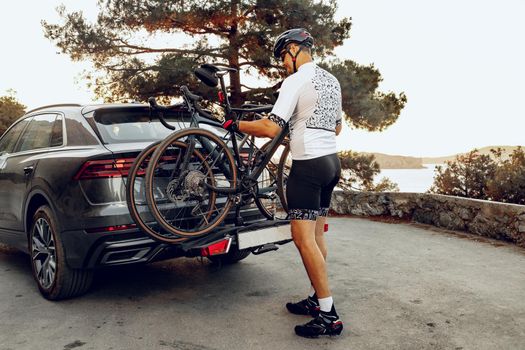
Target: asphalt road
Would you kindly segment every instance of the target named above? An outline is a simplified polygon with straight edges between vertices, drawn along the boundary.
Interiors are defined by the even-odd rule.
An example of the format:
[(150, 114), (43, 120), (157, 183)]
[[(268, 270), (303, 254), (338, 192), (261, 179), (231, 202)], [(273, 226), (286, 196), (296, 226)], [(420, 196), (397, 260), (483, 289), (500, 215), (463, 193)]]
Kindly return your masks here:
[(292, 330), (295, 324), (307, 322), (308, 318), (288, 314), (284, 308), (285, 302), (303, 297), (308, 290), (308, 282), (297, 252), (292, 243), (275, 252), (249, 258), (235, 265), (220, 268), (208, 262), (197, 259), (181, 259), (147, 265), (100, 271), (91, 291), (83, 297), (60, 302), (50, 302), (41, 298), (32, 279), (27, 256), (9, 249), (0, 248), (0, 350), (45, 349), (152, 349), (173, 350), (250, 349), (477, 349), (525, 349), (525, 250), (499, 242), (475, 239), (422, 225), (385, 223), (356, 218), (336, 218), (331, 220), (331, 230), (328, 234), (330, 279), (336, 306), (345, 323), (345, 330), (340, 337), (311, 340), (297, 337)]

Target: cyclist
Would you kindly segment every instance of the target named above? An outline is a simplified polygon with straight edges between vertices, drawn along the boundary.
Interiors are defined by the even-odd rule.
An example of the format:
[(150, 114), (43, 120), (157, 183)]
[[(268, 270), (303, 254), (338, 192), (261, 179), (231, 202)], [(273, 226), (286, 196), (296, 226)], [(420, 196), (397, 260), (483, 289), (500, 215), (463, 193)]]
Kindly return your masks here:
[(341, 91), (339, 83), (335, 77), (314, 63), (311, 54), (314, 39), (305, 29), (298, 28), (284, 31), (276, 40), (273, 51), (274, 57), (281, 60), (289, 75), (283, 82), (279, 96), (268, 118), (255, 121), (242, 121), (235, 123), (231, 120), (226, 120), (223, 125), (228, 130), (236, 129), (255, 136), (272, 138), (279, 134), (287, 122), (290, 128), (290, 143), (292, 158), (292, 165), (287, 184), (286, 193), (293, 240), (299, 251), (312, 286), (307, 298), (295, 303), (287, 303), (286, 308), (293, 314), (313, 315), (314, 319), (307, 323), (295, 327), (295, 334), (306, 337), (316, 337), (320, 335), (337, 335), (341, 333), (343, 325), (335, 309), (329, 287), (326, 269), (326, 261), (327, 250), (323, 234), (332, 192), (339, 179), (340, 173), (340, 164), (336, 151), (336, 142), (335, 137), (341, 130)]

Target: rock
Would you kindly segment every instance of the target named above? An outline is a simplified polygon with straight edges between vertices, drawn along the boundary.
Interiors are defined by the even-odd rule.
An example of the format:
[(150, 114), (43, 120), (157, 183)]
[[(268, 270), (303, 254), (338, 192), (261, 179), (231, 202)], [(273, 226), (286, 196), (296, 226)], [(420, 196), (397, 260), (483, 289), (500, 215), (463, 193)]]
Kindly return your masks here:
[(472, 214), (469, 209), (460, 207), (457, 210), (459, 217), (463, 220), (469, 220), (472, 218)]
[(415, 209), (413, 213), (412, 219), (417, 222), (427, 224), (434, 224), (433, 216), (433, 212), (428, 210), (422, 209)]
[(465, 226), (465, 225), (462, 219), (457, 216), (452, 212), (440, 212), (438, 221), (438, 225), (444, 227), (448, 229), (457, 230), (464, 230)]
[(438, 225), (446, 228), (450, 227), (451, 221), (452, 223), (452, 219), (449, 213), (447, 212), (440, 212), (438, 218)]

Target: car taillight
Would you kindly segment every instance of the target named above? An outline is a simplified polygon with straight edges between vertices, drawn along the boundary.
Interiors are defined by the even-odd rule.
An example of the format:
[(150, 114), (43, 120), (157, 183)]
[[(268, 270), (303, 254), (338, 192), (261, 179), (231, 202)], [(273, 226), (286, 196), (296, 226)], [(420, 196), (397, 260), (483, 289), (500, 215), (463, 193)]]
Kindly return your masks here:
[(94, 160), (85, 162), (74, 178), (76, 180), (92, 179), (101, 178), (124, 177), (127, 176), (130, 169), (135, 159), (133, 158), (119, 158), (121, 159)]
[(329, 228), (329, 224), (325, 223), (324, 226), (324, 232), (327, 232)]
[(87, 229), (86, 232), (90, 233), (107, 232), (111, 232), (124, 230), (136, 228), (136, 224), (125, 224), (123, 225), (117, 225), (105, 227), (95, 228), (91, 229)]
[(229, 250), (231, 245), (232, 238), (230, 237), (215, 243), (203, 248), (201, 248), (201, 256), (206, 257), (215, 255), (224, 254), (228, 253)]
[[(146, 169), (149, 163), (149, 158), (147, 158), (147, 159), (143, 161), (140, 168), (137, 170), (136, 175), (140, 177), (145, 175), (146, 173)], [(163, 156), (160, 158), (160, 162), (164, 162), (168, 163), (173, 161), (177, 159), (177, 157), (175, 156)]]

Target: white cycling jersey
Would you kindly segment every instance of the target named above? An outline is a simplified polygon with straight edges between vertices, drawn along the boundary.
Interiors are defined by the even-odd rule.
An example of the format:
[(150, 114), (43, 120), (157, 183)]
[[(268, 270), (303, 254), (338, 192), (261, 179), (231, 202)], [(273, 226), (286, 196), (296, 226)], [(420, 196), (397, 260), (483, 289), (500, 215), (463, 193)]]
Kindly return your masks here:
[(342, 104), (340, 84), (334, 76), (314, 63), (310, 62), (300, 66), (297, 72), (291, 75), (284, 80), (277, 100), (269, 117), (273, 121), (283, 127), (288, 122), (290, 127), (291, 150), (292, 158), (296, 160), (311, 159), (331, 154), (336, 153), (336, 147), (335, 128), (341, 121)]

